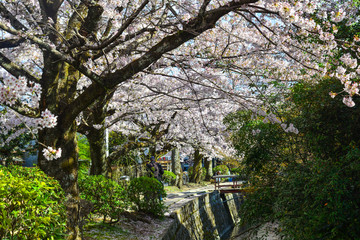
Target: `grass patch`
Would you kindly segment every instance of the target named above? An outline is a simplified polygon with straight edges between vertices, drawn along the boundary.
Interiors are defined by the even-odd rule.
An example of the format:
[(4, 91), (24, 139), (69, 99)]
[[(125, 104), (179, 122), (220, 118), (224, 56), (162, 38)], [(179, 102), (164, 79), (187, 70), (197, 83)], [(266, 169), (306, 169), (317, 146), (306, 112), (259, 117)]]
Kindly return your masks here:
[(114, 239), (121, 240), (128, 240), (132, 235), (132, 234), (128, 232), (123, 230), (120, 226), (101, 223), (88, 223), (84, 228), (84, 236), (85, 240), (92, 240), (99, 239), (110, 240)]

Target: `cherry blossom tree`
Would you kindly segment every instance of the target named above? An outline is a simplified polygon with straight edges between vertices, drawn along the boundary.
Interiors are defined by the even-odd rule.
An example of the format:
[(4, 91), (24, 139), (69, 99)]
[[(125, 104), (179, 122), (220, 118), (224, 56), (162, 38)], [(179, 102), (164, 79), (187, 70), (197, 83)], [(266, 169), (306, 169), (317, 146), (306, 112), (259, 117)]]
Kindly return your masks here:
[[(83, 133), (90, 136), (90, 141), (94, 139), (99, 147), (94, 152), (101, 153), (98, 149), (104, 149), (104, 128), (109, 128), (113, 131), (119, 131), (126, 135), (130, 134), (135, 142), (124, 144), (124, 149), (118, 148), (118, 153), (113, 153), (109, 161), (124, 153), (125, 149), (129, 150), (135, 147), (144, 147), (145, 143), (167, 146), (163, 150), (170, 150), (171, 146), (176, 146), (179, 142), (183, 145), (194, 145), (194, 141), (209, 153), (214, 152), (214, 145), (224, 149), (225, 142), (219, 133), (224, 130), (222, 118), (231, 112), (237, 109), (239, 105), (250, 107), (251, 103), (250, 97), (243, 93), (228, 94), (229, 89), (224, 89), (214, 84), (206, 83), (211, 78), (224, 77), (217, 71), (212, 74), (208, 74), (207, 78), (198, 73), (187, 64), (182, 64), (174, 67), (159, 67), (156, 72), (151, 73), (150, 70), (146, 70), (147, 75), (143, 76), (141, 80), (137, 79), (124, 84), (114, 93), (107, 109), (104, 109), (105, 104), (92, 104), (92, 110), (84, 112), (80, 128)], [(94, 154), (92, 166), (105, 166), (106, 162), (104, 154)], [(92, 116), (103, 116), (100, 121), (95, 122)], [(105, 167), (98, 169), (97, 174), (105, 173)], [(221, 84), (225, 87), (230, 84), (225, 81)], [(186, 71), (179, 69), (187, 67)], [(144, 136), (151, 136), (147, 140)], [(90, 143), (90, 147), (96, 145)]]
[[(174, 7), (168, 4), (146, 1), (141, 2), (133, 1), (125, 2), (117, 1), (113, 2), (41, 1), (28, 1), (18, 4), (11, 1), (1, 8), (2, 19), (0, 27), (6, 33), (2, 43), (3, 55), (10, 63), (2, 66), (10, 72), (14, 72), (19, 68), (28, 76), (26, 69), (31, 67), (34, 74), (39, 67), (41, 70), (38, 78), (30, 77), (27, 81), (34, 80), (40, 84), (42, 90), (38, 104), (40, 112), (48, 109), (57, 116), (57, 124), (55, 128), (44, 128), (39, 131), (39, 142), (50, 147), (45, 149), (42, 145), (39, 149), (48, 157), (47, 151), (52, 153), (53, 149), (62, 149), (62, 157), (50, 161), (42, 155), (39, 156), (39, 165), (48, 174), (57, 178), (67, 194), (67, 203), (69, 239), (80, 239), (78, 223), (78, 207), (79, 197), (77, 185), (76, 123), (75, 119), (84, 110), (99, 99), (103, 98), (119, 84), (126, 81), (158, 60), (163, 54), (176, 48), (210, 28), (214, 27), (219, 18), (237, 8), (253, 1), (239, 1), (234, 1), (224, 4), (217, 4), (208, 9), (209, 1), (202, 3), (192, 4), (192, 16), (187, 12), (188, 21), (184, 22), (173, 13)], [(16, 111), (31, 117), (36, 117), (41, 114), (36, 111), (20, 111), (23, 104), (21, 100), (17, 106)], [(77, 86), (82, 75), (90, 80), (90, 84), (78, 92)], [(133, 46), (142, 46), (132, 53)], [(4, 102), (11, 98), (4, 96)], [(6, 82), (7, 76), (3, 81), (5, 86)], [(13, 102), (5, 102), (10, 106)], [(26, 55), (26, 51), (33, 54)]]
[[(172, 133), (181, 136), (184, 132), (183, 124), (195, 147), (204, 142), (203, 135), (199, 135), (198, 123), (205, 122), (206, 132), (216, 136), (216, 126), (210, 126), (220, 109), (211, 105), (215, 102), (224, 109), (232, 110), (234, 103), (243, 104), (252, 103), (251, 98), (240, 102), (239, 92), (246, 91), (246, 85), (267, 81), (270, 86), (272, 80), (292, 81), (309, 76), (327, 74), (335, 70), (335, 75), (344, 83), (347, 94), (345, 103), (352, 106), (351, 97), (357, 94), (356, 76), (357, 64), (354, 60), (358, 50), (356, 37), (345, 45), (351, 52), (350, 56), (344, 55), (340, 64), (327, 64), (333, 55), (334, 49), (340, 44), (334, 37), (334, 25), (345, 18), (345, 11), (340, 8), (334, 13), (321, 11), (322, 4), (311, 1), (207, 0), (202, 1), (124, 0), (92, 0), (15, 1), (5, 0), (0, 3), (0, 27), (1, 31), (0, 54), (2, 71), (0, 90), (0, 104), (6, 106), (8, 115), (2, 116), (1, 129), (7, 131), (15, 125), (25, 124), (27, 129), (38, 133), (39, 151), (39, 165), (47, 174), (58, 179), (67, 196), (67, 205), (69, 239), (79, 239), (79, 194), (77, 184), (77, 151), (76, 134), (79, 122), (99, 130), (98, 135), (103, 134), (105, 118), (113, 114), (108, 106), (119, 90), (121, 100), (133, 94), (139, 94), (136, 99), (140, 99), (142, 89), (146, 88), (158, 95), (168, 97), (154, 98), (165, 103), (171, 99), (183, 100), (176, 105), (183, 108), (178, 114), (182, 122), (172, 125)], [(133, 109), (141, 109), (141, 113), (151, 113), (151, 107), (133, 102)], [(268, 113), (268, 120), (281, 123), (279, 119)], [(167, 118), (165, 122), (171, 119), (172, 114), (161, 114)], [(118, 104), (117, 109), (121, 112), (124, 106)], [(154, 106), (155, 102), (148, 102)]]

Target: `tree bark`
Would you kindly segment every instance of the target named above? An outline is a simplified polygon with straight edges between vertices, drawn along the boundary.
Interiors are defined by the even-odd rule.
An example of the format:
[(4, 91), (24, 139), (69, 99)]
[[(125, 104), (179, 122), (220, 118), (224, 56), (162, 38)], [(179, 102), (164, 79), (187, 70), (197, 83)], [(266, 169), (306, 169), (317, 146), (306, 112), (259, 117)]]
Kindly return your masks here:
[(213, 175), (212, 160), (213, 159), (209, 159), (207, 158), (205, 159), (204, 160), (204, 166), (206, 170), (206, 174), (205, 179), (206, 181), (210, 181), (210, 180)]
[[(66, 195), (66, 199), (65, 203), (67, 214), (67, 230), (69, 235), (67, 239), (70, 240), (76, 240), (81, 239), (81, 235), (79, 227), (79, 205), (80, 201), (78, 185), (78, 160), (76, 134), (76, 124), (72, 124), (70, 128), (64, 131), (58, 128), (54, 129), (45, 129), (39, 132), (39, 142), (44, 142), (50, 146), (62, 146), (62, 157), (51, 161), (45, 159), (42, 154), (42, 147), (40, 147), (39, 162), (40, 168), (48, 175), (58, 180)], [(51, 141), (54, 144), (50, 144)]]
[(92, 129), (87, 136), (89, 144), (91, 162), (90, 175), (105, 175), (108, 171), (108, 166), (106, 156), (105, 134), (105, 130), (103, 126), (99, 129)]
[(176, 175), (175, 186), (176, 186), (180, 189), (181, 189), (183, 184), (182, 177), (182, 172), (180, 160), (179, 150), (180, 149), (176, 148), (172, 150), (171, 158), (172, 164), (172, 172)]
[(105, 119), (107, 115), (107, 110), (108, 104), (113, 94), (112, 92), (99, 99), (92, 105), (88, 109), (84, 111), (84, 117), (86, 122), (88, 126), (81, 125), (79, 131), (86, 135), (88, 139), (90, 150), (91, 165), (90, 174), (93, 175), (106, 175), (111, 172), (111, 167), (109, 163), (106, 155), (105, 126)]
[(194, 155), (194, 162), (192, 174), (190, 177), (190, 182), (196, 183), (200, 183), (201, 179), (202, 169), (202, 157), (204, 157), (200, 153), (198, 149), (196, 149)]
[[(76, 240), (81, 239), (81, 235), (79, 225), (79, 205), (80, 201), (78, 185), (78, 155), (76, 135), (77, 129), (77, 125), (74, 119), (69, 122), (64, 120), (64, 118), (58, 117), (56, 127), (52, 128), (45, 128), (39, 131), (39, 156), (38, 160), (40, 168), (48, 175), (58, 180), (65, 193), (66, 197), (65, 205), (67, 214), (67, 240)], [(54, 114), (59, 116), (65, 109), (68, 103), (72, 101), (76, 95), (76, 87), (80, 74), (74, 68), (55, 57), (50, 54), (44, 53), (44, 71), (41, 79), (42, 91), (40, 105), (41, 110), (49, 109)], [(60, 158), (52, 160), (46, 160), (42, 153), (44, 146), (49, 146), (57, 149), (61, 147), (62, 153)]]

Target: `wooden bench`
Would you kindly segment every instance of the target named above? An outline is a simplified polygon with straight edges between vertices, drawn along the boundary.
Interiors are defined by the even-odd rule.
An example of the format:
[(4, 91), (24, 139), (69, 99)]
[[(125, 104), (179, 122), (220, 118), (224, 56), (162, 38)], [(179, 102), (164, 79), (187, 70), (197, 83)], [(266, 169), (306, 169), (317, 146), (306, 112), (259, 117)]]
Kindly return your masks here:
[[(239, 192), (239, 191), (244, 183), (246, 182), (241, 180), (236, 180), (240, 177), (237, 175), (215, 175), (211, 178), (215, 179), (215, 190), (218, 190), (223, 193), (232, 192)], [(223, 178), (230, 178), (233, 180), (230, 182), (225, 182), (223, 183), (222, 184), (221, 179), (225, 179)]]

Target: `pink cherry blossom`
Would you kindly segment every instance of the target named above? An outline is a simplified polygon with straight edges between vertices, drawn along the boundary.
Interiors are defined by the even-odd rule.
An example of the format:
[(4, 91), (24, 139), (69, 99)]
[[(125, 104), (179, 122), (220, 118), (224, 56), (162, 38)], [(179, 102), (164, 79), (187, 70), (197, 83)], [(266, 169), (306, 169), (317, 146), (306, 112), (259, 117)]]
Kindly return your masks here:
[(55, 149), (54, 149), (51, 147), (47, 147), (47, 148), (42, 149), (44, 157), (49, 161), (60, 158), (61, 156), (61, 152), (62, 152), (61, 148)]
[(353, 102), (352, 97), (348, 96), (346, 96), (343, 98), (343, 102), (346, 106), (350, 107), (354, 107), (355, 105), (354, 100)]

